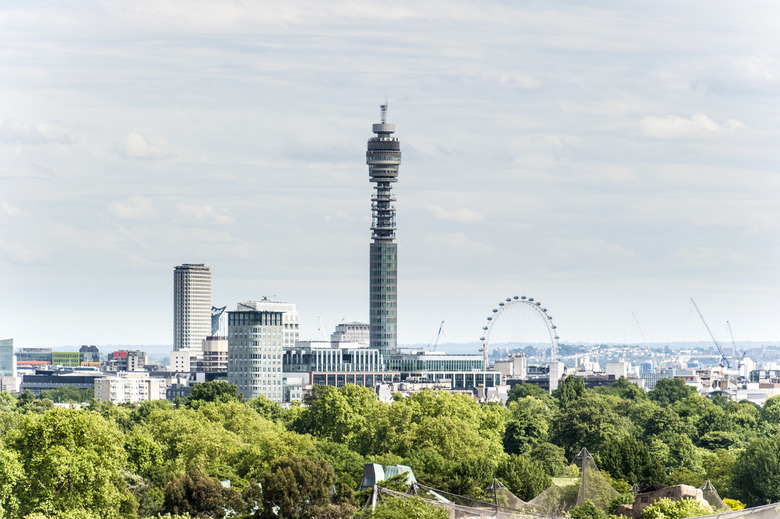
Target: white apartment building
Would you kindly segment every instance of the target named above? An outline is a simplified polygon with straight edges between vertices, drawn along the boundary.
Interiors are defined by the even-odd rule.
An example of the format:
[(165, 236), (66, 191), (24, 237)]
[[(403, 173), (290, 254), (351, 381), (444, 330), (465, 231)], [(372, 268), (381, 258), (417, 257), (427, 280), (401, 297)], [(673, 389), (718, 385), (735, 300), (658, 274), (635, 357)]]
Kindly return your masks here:
[(238, 303), (236, 311), (228, 313), (228, 357), (227, 361), (228, 381), (237, 385), (239, 391), (248, 399), (264, 395), (271, 400), (279, 402), (283, 400), (283, 385), (282, 362), (285, 347), (293, 347), (299, 336), (299, 318), (294, 304), (274, 302), (263, 300)]
[(95, 399), (100, 401), (111, 402), (115, 404), (126, 403), (136, 403), (148, 401), (165, 399), (167, 386), (164, 379), (150, 377), (149, 373), (131, 372), (126, 372), (94, 380), (94, 387)]
[(182, 349), (199, 350), (203, 339), (211, 335), (211, 312), (212, 308), (211, 295), (211, 269), (203, 264), (184, 264), (174, 268), (174, 327), (173, 350), (177, 351)]

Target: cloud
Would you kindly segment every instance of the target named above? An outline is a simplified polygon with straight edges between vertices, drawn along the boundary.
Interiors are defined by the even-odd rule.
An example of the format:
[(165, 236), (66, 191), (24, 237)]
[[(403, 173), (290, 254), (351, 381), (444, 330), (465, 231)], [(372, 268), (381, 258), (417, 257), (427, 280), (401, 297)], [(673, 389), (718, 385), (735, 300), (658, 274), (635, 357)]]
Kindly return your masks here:
[(574, 239), (567, 241), (557, 239), (551, 251), (552, 255), (561, 259), (578, 261), (595, 260), (601, 261), (622, 260), (630, 260), (635, 258), (636, 254), (635, 252), (619, 244), (607, 242), (603, 240), (585, 239)]
[(178, 204), (177, 209), (180, 214), (185, 220), (221, 224), (229, 224), (234, 222), (234, 219), (223, 211), (219, 212), (214, 211), (209, 205), (198, 205)]
[(439, 220), (451, 221), (463, 223), (470, 223), (481, 222), (485, 220), (485, 217), (480, 213), (464, 208), (452, 210), (447, 210), (439, 206), (427, 206), (426, 210), (432, 214)]
[(162, 136), (149, 134), (143, 135), (137, 131), (133, 131), (126, 136), (123, 142), (115, 147), (116, 152), (120, 155), (126, 158), (141, 159), (160, 159), (169, 158), (175, 156), (175, 152), (170, 147), (166, 139)]
[(686, 247), (678, 250), (675, 257), (687, 264), (698, 268), (707, 267), (716, 267), (728, 265), (740, 264), (744, 262), (745, 258), (736, 252), (730, 249), (723, 249), (708, 247)]
[(51, 143), (69, 144), (72, 140), (70, 134), (55, 125), (44, 123), (26, 123), (13, 119), (8, 119), (0, 122), (0, 142), (15, 144), (28, 144), (33, 145)]
[(140, 220), (154, 218), (157, 216), (157, 212), (151, 201), (146, 198), (138, 196), (128, 198), (125, 202), (114, 202), (109, 205), (110, 209), (114, 215), (121, 219), (132, 220)]
[(29, 214), (24, 211), (20, 209), (20, 208), (5, 201), (0, 201), (0, 206), (6, 214), (12, 217), (26, 216)]
[(691, 118), (687, 118), (671, 115), (663, 117), (653, 116), (645, 116), (640, 123), (645, 135), (651, 138), (665, 140), (676, 140), (703, 139), (735, 133), (745, 128), (745, 125), (738, 121), (730, 119), (725, 119), (721, 125), (703, 114), (695, 114)]
[(500, 77), (499, 84), (501, 87), (512, 88), (517, 88), (525, 90), (536, 90), (542, 87), (542, 83), (538, 79), (529, 75), (505, 74)]

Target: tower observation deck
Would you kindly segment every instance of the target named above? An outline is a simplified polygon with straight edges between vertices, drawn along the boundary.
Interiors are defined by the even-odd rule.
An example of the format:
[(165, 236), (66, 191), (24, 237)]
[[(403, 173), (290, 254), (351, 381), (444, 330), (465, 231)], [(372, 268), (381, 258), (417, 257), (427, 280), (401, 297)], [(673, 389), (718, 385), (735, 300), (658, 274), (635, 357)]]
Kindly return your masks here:
[(372, 131), (377, 135), (368, 139), (366, 157), (369, 170), (369, 181), (375, 184), (375, 191), (372, 197), (372, 242), (370, 246), (370, 347), (379, 349), (382, 354), (397, 352), (397, 245), (394, 241), (396, 228), (395, 215), (395, 197), (392, 192), (392, 183), (397, 182), (398, 170), (401, 160), (400, 141), (391, 135), (395, 132), (395, 125), (386, 122), (388, 104), (383, 104), (381, 108), (381, 122), (372, 126)]

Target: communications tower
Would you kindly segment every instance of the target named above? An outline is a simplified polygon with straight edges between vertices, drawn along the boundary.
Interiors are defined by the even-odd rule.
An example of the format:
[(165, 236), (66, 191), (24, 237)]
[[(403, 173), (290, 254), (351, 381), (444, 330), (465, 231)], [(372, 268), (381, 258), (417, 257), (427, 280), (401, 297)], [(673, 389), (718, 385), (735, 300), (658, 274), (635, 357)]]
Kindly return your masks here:
[(401, 160), (400, 141), (391, 135), (395, 132), (395, 125), (387, 122), (387, 103), (381, 106), (381, 122), (372, 126), (372, 131), (377, 135), (368, 139), (366, 157), (369, 170), (369, 181), (375, 184), (375, 192), (372, 197), (372, 242), (370, 248), (370, 347), (379, 349), (381, 354), (395, 353), (397, 349), (397, 245), (394, 241), (396, 227), (394, 203), (396, 199), (392, 192), (392, 183), (397, 182), (398, 170)]

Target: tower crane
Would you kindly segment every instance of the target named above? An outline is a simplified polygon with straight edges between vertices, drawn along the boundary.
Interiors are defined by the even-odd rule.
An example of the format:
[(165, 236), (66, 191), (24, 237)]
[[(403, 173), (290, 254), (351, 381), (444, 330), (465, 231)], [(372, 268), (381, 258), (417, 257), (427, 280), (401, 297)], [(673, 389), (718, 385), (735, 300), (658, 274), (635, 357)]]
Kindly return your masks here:
[(441, 323), (436, 336), (435, 341), (431, 347), (429, 344), (429, 350), (432, 351), (436, 351), (436, 349), (438, 345), (439, 340), (443, 330), (444, 321), (441, 321)]
[(714, 342), (721, 357), (720, 364), (721, 367), (725, 367), (730, 369), (730, 365), (725, 355), (721, 346), (715, 338), (698, 306), (696, 305), (695, 301), (691, 296), (690, 300), (700, 317), (706, 329)]
[[(727, 326), (730, 336), (734, 351), (734, 355), (737, 356), (737, 348), (729, 321), (726, 321)], [(746, 354), (746, 350), (743, 350), (738, 358), (738, 368), (742, 369), (744, 358)]]

